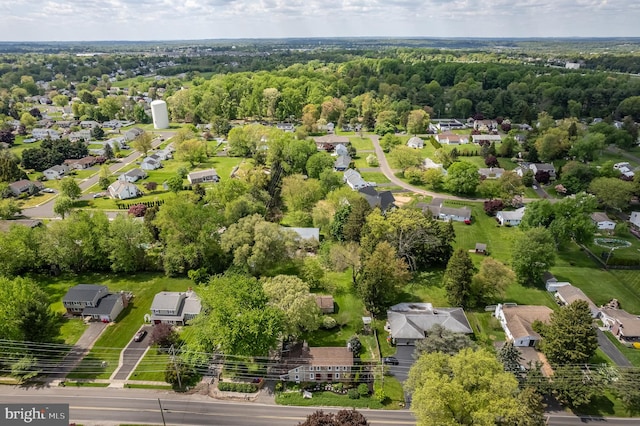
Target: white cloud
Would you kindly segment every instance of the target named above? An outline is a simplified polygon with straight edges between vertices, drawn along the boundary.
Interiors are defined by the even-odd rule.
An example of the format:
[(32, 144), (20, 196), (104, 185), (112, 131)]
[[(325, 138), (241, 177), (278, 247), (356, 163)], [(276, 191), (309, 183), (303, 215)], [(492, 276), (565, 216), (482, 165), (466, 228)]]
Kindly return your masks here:
[(177, 39), (265, 37), (364, 36), (487, 37), (588, 36), (640, 36), (640, 3), (625, 0), (346, 0), (52, 0), (0, 0), (0, 40), (92, 40)]

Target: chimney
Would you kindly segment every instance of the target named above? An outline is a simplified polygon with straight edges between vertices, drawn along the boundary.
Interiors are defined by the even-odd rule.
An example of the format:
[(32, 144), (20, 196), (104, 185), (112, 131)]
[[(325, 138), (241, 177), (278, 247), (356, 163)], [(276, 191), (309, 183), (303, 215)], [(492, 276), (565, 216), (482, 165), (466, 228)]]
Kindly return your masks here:
[(124, 291), (121, 290), (120, 293), (122, 300), (124, 308), (126, 308), (128, 305), (128, 299)]

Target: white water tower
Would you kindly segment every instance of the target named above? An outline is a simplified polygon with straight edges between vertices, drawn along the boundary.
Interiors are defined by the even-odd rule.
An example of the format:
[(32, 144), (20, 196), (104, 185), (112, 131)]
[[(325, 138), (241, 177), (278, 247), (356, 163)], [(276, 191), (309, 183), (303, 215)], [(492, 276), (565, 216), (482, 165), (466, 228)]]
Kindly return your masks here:
[(153, 118), (154, 129), (165, 129), (169, 127), (169, 123), (167, 105), (165, 101), (161, 100), (155, 100), (151, 102), (152, 120)]

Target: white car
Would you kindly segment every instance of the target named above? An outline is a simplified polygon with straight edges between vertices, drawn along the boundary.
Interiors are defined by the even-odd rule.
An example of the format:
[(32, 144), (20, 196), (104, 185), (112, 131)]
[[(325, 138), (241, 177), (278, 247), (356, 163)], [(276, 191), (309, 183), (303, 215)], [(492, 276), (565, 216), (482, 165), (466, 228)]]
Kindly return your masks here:
[(55, 193), (55, 190), (51, 188), (45, 188), (41, 191), (43, 192), (48, 193)]
[(537, 185), (533, 185), (532, 187), (535, 191), (536, 189), (537, 191), (538, 187)]

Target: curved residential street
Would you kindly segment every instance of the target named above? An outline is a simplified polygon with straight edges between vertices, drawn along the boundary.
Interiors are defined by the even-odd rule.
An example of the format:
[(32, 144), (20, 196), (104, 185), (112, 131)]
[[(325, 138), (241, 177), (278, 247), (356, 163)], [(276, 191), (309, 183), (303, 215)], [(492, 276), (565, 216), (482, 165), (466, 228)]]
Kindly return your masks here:
[[(58, 216), (52, 211), (57, 195), (37, 206), (24, 209), (21, 213), (26, 217), (37, 219), (41, 219), (54, 218)], [(142, 154), (139, 152), (134, 150), (131, 154), (117, 162), (114, 163), (109, 166), (111, 173), (115, 173), (125, 167), (136, 161)], [(173, 132), (157, 132), (156, 130), (154, 139), (152, 142), (152, 148), (155, 149), (166, 140), (173, 136)], [(99, 173), (97, 170), (95, 174), (79, 183), (80, 188), (84, 192), (99, 181)]]

